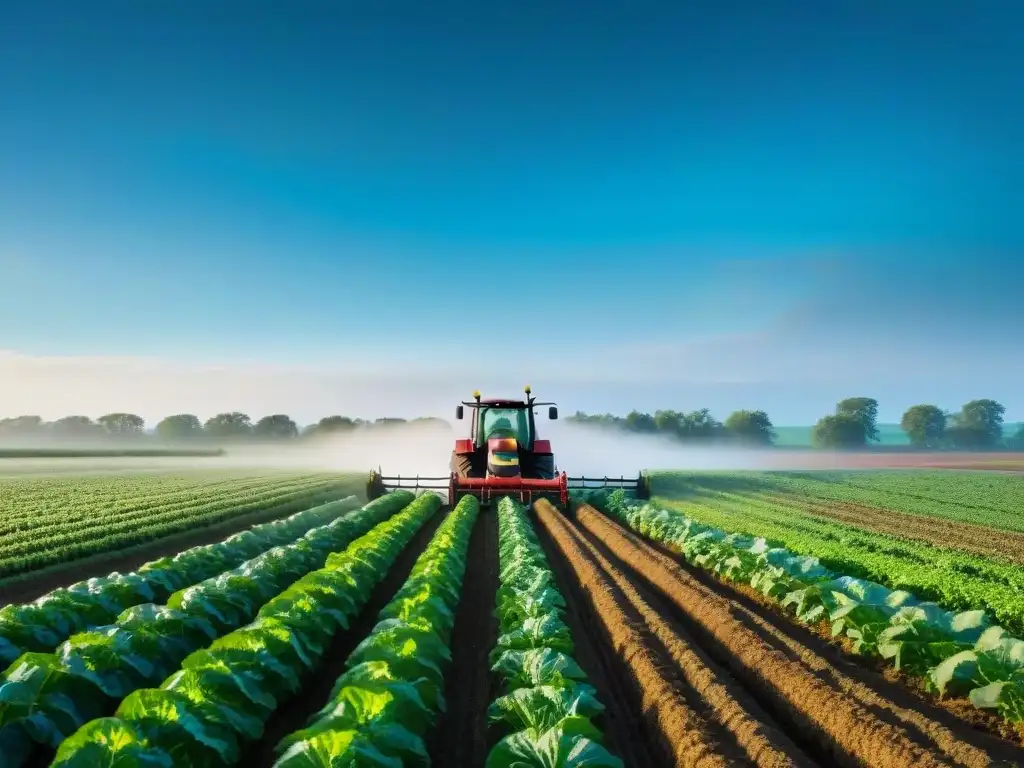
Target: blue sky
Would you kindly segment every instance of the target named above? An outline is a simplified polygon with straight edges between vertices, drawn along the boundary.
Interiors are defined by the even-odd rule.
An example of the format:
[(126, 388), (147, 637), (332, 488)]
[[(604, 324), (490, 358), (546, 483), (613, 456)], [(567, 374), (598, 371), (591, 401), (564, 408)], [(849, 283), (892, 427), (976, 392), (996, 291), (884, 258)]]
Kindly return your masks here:
[[(625, 411), (632, 407), (765, 407), (779, 423), (810, 423), (849, 393), (874, 395), (890, 420), (922, 399), (953, 409), (974, 396), (996, 396), (1014, 418), (1024, 418), (1024, 304), (1024, 153), (1024, 52), (1017, 36), (1024, 10), (1013, 2), (879, 5), (725, 0), (696, 9), (682, 3), (423, 3), (232, 2), (20, 4), (0, 22), (0, 349), (8, 350), (0, 411), (106, 408), (99, 394), (160, 412), (149, 380), (111, 372), (159, 363), (163, 377), (218, 376), (226, 397), (280, 380), (249, 407), (318, 411), (430, 409), (482, 384), (515, 391), (525, 380), (554, 392), (567, 409)], [(67, 390), (65, 363), (94, 384)]]

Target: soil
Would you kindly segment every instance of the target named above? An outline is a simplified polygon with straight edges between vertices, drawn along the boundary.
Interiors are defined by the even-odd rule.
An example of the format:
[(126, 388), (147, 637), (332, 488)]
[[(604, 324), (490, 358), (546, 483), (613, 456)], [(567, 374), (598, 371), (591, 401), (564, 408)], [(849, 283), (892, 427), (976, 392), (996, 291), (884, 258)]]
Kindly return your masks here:
[(336, 680), (345, 670), (346, 661), (356, 646), (366, 638), (378, 622), (378, 615), (408, 578), (416, 560), (426, 547), (445, 516), (444, 512), (439, 512), (423, 525), (389, 570), (384, 580), (375, 587), (366, 606), (346, 631), (339, 633), (322, 658), (320, 665), (303, 679), (299, 696), (283, 702), (266, 724), (262, 738), (244, 750), (240, 766), (272, 766), (277, 757), (274, 750), (282, 738), (306, 726), (310, 718), (325, 705)]
[(334, 491), (326, 494), (308, 497), (236, 517), (216, 524), (161, 538), (132, 547), (79, 559), (49, 567), (7, 580), (0, 584), (0, 607), (8, 604), (30, 602), (54, 589), (90, 578), (108, 575), (113, 572), (127, 573), (150, 561), (175, 554), (189, 548), (218, 542), (253, 525), (278, 519), (329, 501), (342, 498), (350, 494)]
[(572, 535), (587, 554), (604, 572), (642, 617), (696, 696), (700, 699), (717, 726), (744, 752), (750, 763), (761, 768), (782, 768), (786, 766), (810, 766), (819, 764), (784, 733), (749, 693), (707, 655), (688, 634), (683, 626), (670, 618), (672, 612), (662, 599), (644, 587), (642, 578), (636, 583), (631, 582), (624, 569), (612, 561), (614, 557), (592, 534), (573, 527)]
[(494, 613), (496, 595), (499, 584), (498, 528), (496, 512), (488, 509), (481, 511), (470, 539), (466, 570), (450, 644), (453, 665), (445, 671), (445, 697), (447, 709), (428, 736), (427, 743), (432, 765), (477, 768), (484, 766), (489, 748), (486, 712), (490, 703), (498, 694), (490, 670), (488, 657), (498, 638), (498, 623)]
[(855, 666), (826, 644), (801, 642), (785, 618), (768, 611), (757, 611), (735, 599), (737, 594), (705, 575), (703, 579), (590, 507), (583, 505), (577, 508), (578, 523), (602, 542), (624, 573), (639, 580), (674, 606), (674, 617), (715, 661), (729, 669), (736, 679), (794, 739), (815, 745), (818, 755), (829, 757), (828, 764), (847, 766), (983, 766), (1024, 764), (1024, 750), (978, 731), (942, 710), (921, 706), (921, 702), (870, 670), (851, 671)]
[(795, 496), (780, 495), (776, 498), (810, 513), (869, 530), (919, 540), (938, 547), (956, 549), (984, 556), (993, 556), (1007, 559), (1015, 563), (1024, 564), (1024, 534), (1012, 531), (999, 530), (982, 525), (955, 521), (934, 517), (925, 517), (888, 509), (883, 509), (847, 502), (819, 503)]
[(622, 665), (625, 679), (631, 684), (630, 704), (643, 718), (645, 730), (660, 747), (665, 758), (659, 764), (700, 768), (735, 765), (744, 762), (740, 753), (713, 733), (705, 717), (684, 694), (682, 684), (672, 666), (659, 650), (657, 642), (641, 617), (582, 549), (573, 534), (571, 523), (547, 501), (537, 501), (534, 506), (539, 522), (554, 541), (562, 556), (567, 559), (592, 609), (596, 614), (614, 653)]
[(672, 764), (659, 745), (656, 734), (648, 734), (643, 713), (631, 700), (634, 694), (623, 664), (614, 651), (597, 615), (589, 605), (574, 570), (542, 526), (537, 526), (537, 534), (556, 579), (557, 586), (566, 603), (564, 619), (569, 627), (575, 648), (573, 658), (586, 674), (588, 683), (596, 689), (596, 698), (607, 708), (594, 724), (605, 734), (605, 746), (624, 761), (627, 766), (648, 766), (655, 768)]

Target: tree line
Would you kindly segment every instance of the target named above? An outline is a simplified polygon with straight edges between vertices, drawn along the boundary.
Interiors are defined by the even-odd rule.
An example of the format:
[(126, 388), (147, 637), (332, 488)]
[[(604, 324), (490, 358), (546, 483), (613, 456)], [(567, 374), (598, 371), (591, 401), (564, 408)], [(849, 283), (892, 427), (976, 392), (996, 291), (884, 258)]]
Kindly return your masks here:
[[(0, 419), (0, 439), (37, 439), (49, 437), (85, 441), (96, 439), (154, 437), (165, 442), (259, 440), (284, 440), (319, 437), (363, 429), (378, 429), (401, 424), (450, 426), (445, 420), (431, 417), (411, 419), (381, 418), (372, 421), (338, 415), (329, 416), (302, 428), (287, 414), (271, 414), (254, 421), (243, 412), (225, 412), (202, 421), (194, 414), (175, 414), (162, 419), (147, 431), (145, 419), (132, 413), (109, 413), (94, 420), (86, 416), (68, 416), (49, 423), (37, 415)], [(632, 433), (664, 436), (682, 442), (708, 442), (771, 447), (778, 437), (771, 419), (764, 410), (737, 410), (720, 422), (706, 408), (693, 411), (657, 410), (652, 414), (634, 410), (624, 416), (589, 414), (579, 411), (566, 419), (574, 423), (610, 427)], [(900, 424), (913, 446), (925, 449), (980, 450), (1006, 448), (1024, 450), (1024, 425), (1010, 438), (1003, 437), (1005, 407), (992, 399), (977, 399), (964, 404), (959, 412), (951, 413), (931, 404), (914, 405), (906, 410)], [(812, 445), (828, 449), (863, 448), (878, 440), (878, 401), (868, 397), (851, 397), (838, 402), (833, 413), (824, 416), (811, 428)]]
[[(777, 436), (771, 419), (764, 410), (736, 410), (723, 423), (713, 417), (707, 408), (686, 413), (673, 410), (659, 410), (652, 414), (634, 410), (624, 417), (577, 412), (567, 420), (579, 423), (614, 427), (630, 433), (661, 435), (683, 442), (712, 442), (768, 446), (774, 444)], [(959, 412), (951, 413), (931, 404), (913, 405), (904, 413), (900, 425), (914, 447), (925, 449), (987, 450), (1005, 448), (1024, 450), (1024, 426), (1007, 439), (1003, 433), (1005, 406), (991, 399), (977, 399), (964, 404)], [(828, 449), (860, 449), (879, 441), (877, 400), (869, 397), (851, 397), (838, 402), (834, 412), (822, 417), (812, 428), (811, 437), (814, 447)]]
[(283, 440), (326, 435), (359, 429), (384, 428), (398, 424), (448, 424), (444, 420), (432, 418), (403, 419), (399, 418), (380, 418), (372, 421), (337, 415), (322, 418), (317, 423), (301, 427), (287, 414), (275, 414), (262, 417), (254, 422), (249, 415), (241, 412), (225, 412), (202, 421), (195, 414), (175, 414), (162, 419), (149, 431), (143, 417), (130, 413), (110, 413), (95, 419), (85, 416), (67, 416), (48, 423), (38, 416), (24, 416), (0, 419), (0, 439), (35, 439), (56, 438), (70, 440), (126, 439), (152, 437), (169, 442), (183, 442), (207, 439), (222, 441), (251, 439), (270, 440)]

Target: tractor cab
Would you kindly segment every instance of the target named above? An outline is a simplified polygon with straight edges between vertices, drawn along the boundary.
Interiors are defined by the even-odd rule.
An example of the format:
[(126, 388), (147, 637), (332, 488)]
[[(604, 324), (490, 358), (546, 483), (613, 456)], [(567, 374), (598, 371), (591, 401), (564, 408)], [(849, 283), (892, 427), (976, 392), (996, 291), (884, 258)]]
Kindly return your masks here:
[(537, 439), (534, 407), (541, 405), (549, 405), (549, 418), (557, 419), (557, 407), (552, 403), (538, 403), (526, 387), (526, 400), (495, 399), (481, 400), (479, 392), (474, 392), (474, 401), (463, 401), (456, 409), (456, 419), (465, 419), (467, 407), (470, 413), (469, 438), (457, 440), (451, 461), (451, 470), (461, 477), (524, 477), (549, 478), (554, 476), (554, 461), (549, 441)]

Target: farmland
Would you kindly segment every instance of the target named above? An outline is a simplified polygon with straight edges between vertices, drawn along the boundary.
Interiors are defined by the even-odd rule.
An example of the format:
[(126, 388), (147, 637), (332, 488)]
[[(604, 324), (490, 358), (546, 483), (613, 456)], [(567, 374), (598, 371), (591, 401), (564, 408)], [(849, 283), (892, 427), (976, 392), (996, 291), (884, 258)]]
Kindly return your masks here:
[(1020, 601), (1024, 527), (1020, 477), (929, 470), (925, 472), (682, 472), (654, 474), (651, 503), (601, 491), (581, 494), (564, 510), (544, 500), (526, 506), (507, 497), (485, 509), (470, 497), (449, 510), (437, 496), (396, 492), (365, 504), (341, 495), (357, 488), (352, 478), (287, 474), (204, 476), (148, 476), (61, 478), (65, 494), (39, 498), (56, 478), (9, 479), (20, 495), (1, 497), (10, 517), (30, 504), (37, 517), (71, 497), (85, 522), (89, 505), (110, 516), (123, 495), (133, 513), (146, 501), (152, 517), (186, 498), (258, 498), (266, 509), (299, 485), (327, 483), (334, 501), (311, 495), (247, 529), (139, 565), (136, 570), (55, 589), (37, 602), (0, 608), (0, 762), (6, 766), (228, 766), (426, 765), (501, 768), (513, 766), (1024, 766), (1024, 606)]

